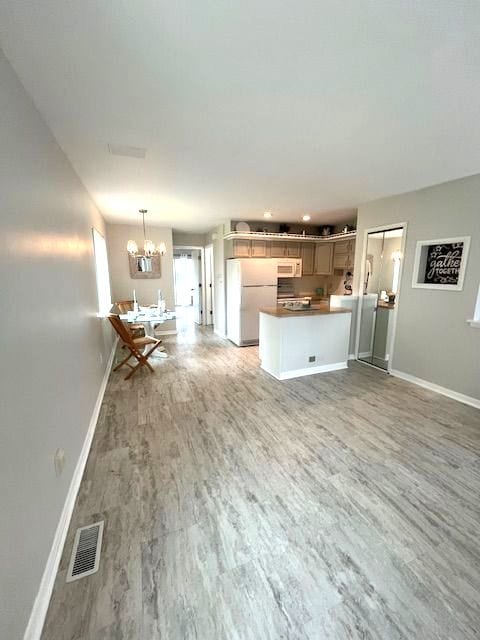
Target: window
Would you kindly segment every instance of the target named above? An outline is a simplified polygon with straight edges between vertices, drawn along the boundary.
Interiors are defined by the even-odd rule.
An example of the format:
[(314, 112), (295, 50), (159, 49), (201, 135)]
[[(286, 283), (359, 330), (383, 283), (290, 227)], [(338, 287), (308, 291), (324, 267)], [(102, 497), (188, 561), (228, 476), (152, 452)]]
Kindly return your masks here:
[(108, 264), (107, 251), (105, 238), (93, 227), (93, 238), (94, 252), (96, 271), (97, 288), (99, 316), (104, 317), (109, 313), (112, 305), (111, 300), (110, 282)]

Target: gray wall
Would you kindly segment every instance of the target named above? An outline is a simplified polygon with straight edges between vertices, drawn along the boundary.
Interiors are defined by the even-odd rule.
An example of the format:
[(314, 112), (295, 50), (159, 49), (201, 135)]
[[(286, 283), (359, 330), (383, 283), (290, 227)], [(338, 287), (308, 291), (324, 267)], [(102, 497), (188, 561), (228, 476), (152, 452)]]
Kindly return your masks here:
[(153, 279), (134, 279), (130, 277), (128, 254), (126, 248), (129, 239), (135, 240), (140, 249), (143, 245), (143, 228), (139, 225), (107, 224), (107, 232), (108, 251), (112, 289), (112, 300), (117, 301), (131, 299), (135, 287), (138, 303), (144, 305), (157, 303), (157, 289), (161, 289), (166, 301), (168, 308), (174, 308), (174, 286), (172, 232), (170, 228), (147, 225), (147, 238), (158, 244), (165, 241), (167, 253), (161, 257), (161, 277)]
[[(397, 327), (393, 359), (393, 368), (474, 398), (480, 398), (480, 330), (469, 326), (465, 320), (472, 317), (480, 279), (480, 174), (414, 192), (380, 200), (360, 206), (358, 212), (355, 275), (355, 292), (359, 292), (360, 271), (365, 229), (386, 224), (404, 222), (408, 223)], [(412, 288), (412, 275), (416, 241), (470, 235), (471, 245), (463, 291), (441, 291)]]
[[(111, 346), (111, 333), (104, 320), (97, 318), (97, 300), (92, 241), (92, 225), (104, 233), (103, 222), (85, 190), (0, 50), (0, 182), (1, 204), (0, 223), (2, 247), (0, 257), (2, 325), (0, 334), (1, 356), (0, 415), (1, 556), (0, 561), (0, 638), (15, 640), (22, 637), (39, 585), (72, 477), (95, 405)], [(66, 450), (66, 465), (61, 477), (55, 477), (53, 459), (57, 446)]]
[(173, 231), (173, 244), (176, 246), (198, 246), (202, 247), (205, 246), (207, 237), (206, 234), (196, 233), (192, 233)]

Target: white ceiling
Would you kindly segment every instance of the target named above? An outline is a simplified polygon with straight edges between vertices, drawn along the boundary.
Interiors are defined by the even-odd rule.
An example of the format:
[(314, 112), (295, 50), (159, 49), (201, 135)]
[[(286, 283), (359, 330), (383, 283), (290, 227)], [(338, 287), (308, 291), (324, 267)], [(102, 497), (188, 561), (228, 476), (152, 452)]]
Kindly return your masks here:
[[(225, 218), (260, 219), (267, 208), (274, 213), (274, 220), (292, 221), (309, 212), (313, 223), (332, 220), (325, 212), (337, 210), (339, 222), (351, 217), (351, 209), (361, 202), (480, 172), (480, 2), (476, 0), (304, 0), (300, 2), (281, 0), (95, 0), (0, 0), (0, 35), (2, 47), (96, 203), (109, 221), (138, 222), (138, 208), (148, 208), (150, 220), (184, 230), (206, 230)], [(108, 143), (148, 149), (145, 159), (115, 156), (108, 153)]]

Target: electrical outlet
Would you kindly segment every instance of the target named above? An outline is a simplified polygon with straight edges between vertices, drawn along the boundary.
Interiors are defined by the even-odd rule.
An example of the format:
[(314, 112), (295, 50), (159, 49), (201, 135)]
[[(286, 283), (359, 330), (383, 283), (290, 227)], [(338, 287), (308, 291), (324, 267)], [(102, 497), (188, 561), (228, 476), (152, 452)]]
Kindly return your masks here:
[(316, 356), (312, 355), (313, 356), (309, 356), (308, 360), (310, 364), (311, 363), (316, 361)]
[(65, 459), (65, 452), (64, 450), (59, 448), (55, 451), (54, 458), (54, 464), (55, 472), (57, 477), (61, 475), (63, 471), (65, 464), (66, 460)]

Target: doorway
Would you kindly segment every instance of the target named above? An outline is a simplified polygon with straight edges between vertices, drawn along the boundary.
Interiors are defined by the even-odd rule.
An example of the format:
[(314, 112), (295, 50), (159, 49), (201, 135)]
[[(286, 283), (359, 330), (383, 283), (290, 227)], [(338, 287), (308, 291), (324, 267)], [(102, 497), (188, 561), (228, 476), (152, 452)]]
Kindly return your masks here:
[(390, 367), (398, 309), (398, 299), (400, 288), (405, 230), (403, 225), (385, 229), (368, 231), (366, 235), (365, 253), (360, 295), (361, 307), (359, 316), (357, 354), (358, 360), (362, 361), (388, 371)]
[(203, 311), (202, 288), (202, 248), (174, 247), (173, 253), (174, 273), (175, 304), (177, 313), (177, 317), (180, 323), (189, 324), (202, 324)]

